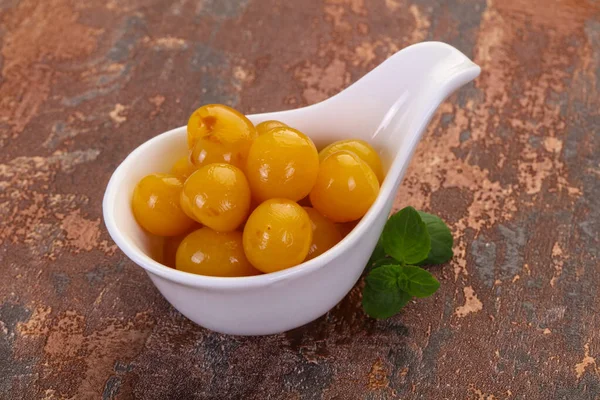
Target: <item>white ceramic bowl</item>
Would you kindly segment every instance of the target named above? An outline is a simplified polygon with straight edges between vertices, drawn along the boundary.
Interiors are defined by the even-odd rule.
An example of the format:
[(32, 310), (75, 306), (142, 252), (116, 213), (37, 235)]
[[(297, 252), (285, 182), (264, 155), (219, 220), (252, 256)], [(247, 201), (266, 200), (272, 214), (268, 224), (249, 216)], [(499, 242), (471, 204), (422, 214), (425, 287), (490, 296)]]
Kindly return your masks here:
[(479, 75), (481, 69), (455, 48), (440, 42), (426, 42), (411, 46), (395, 54), (346, 90), (320, 103), (300, 109), (248, 116), (255, 123), (271, 119), (279, 120), (309, 135), (319, 147), (340, 139), (359, 138), (369, 141), (379, 151), (387, 173), (377, 200), (351, 233), (334, 247), (320, 256), (303, 264), (279, 272), (252, 277), (224, 278), (195, 275), (169, 268), (153, 260), (151, 254), (162, 242), (141, 229), (136, 222), (131, 211), (132, 192), (139, 179), (150, 173), (167, 172), (175, 161), (187, 151), (185, 126), (156, 136), (134, 150), (115, 171), (107, 187), (103, 203), (104, 220), (111, 236), (120, 249), (135, 263), (145, 269), (152, 281), (167, 300), (185, 316), (201, 326), (227, 334), (250, 335), (274, 334), (295, 328), (314, 320), (333, 308), (351, 289), (360, 277), (388, 217), (396, 192), (418, 142), (436, 108), (450, 93)]

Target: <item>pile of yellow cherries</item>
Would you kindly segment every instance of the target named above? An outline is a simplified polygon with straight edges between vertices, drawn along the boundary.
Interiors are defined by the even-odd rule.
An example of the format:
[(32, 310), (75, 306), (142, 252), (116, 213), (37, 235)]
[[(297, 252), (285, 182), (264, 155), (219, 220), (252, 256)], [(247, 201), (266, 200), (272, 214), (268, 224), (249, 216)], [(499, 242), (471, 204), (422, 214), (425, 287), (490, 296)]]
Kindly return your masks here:
[(278, 121), (265, 121), (255, 126), (241, 113), (225, 105), (211, 104), (199, 108), (191, 115), (187, 127), (189, 153), (176, 162), (170, 173), (156, 173), (141, 178), (134, 190), (132, 204), (133, 213), (140, 226), (152, 234), (165, 237), (161, 262), (176, 269), (201, 275), (227, 277), (249, 276), (286, 269), (318, 256), (338, 243), (367, 211), (376, 199), (383, 176), (381, 161), (375, 150), (365, 141), (352, 139), (335, 142), (318, 152), (312, 140), (301, 132)]

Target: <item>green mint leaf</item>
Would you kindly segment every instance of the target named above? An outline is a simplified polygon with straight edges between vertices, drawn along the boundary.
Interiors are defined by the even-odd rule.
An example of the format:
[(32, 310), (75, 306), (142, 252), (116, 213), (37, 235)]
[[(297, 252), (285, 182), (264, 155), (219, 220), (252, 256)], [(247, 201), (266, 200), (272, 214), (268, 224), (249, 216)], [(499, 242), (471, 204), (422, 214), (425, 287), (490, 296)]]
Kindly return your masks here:
[(399, 281), (399, 285), (401, 289), (410, 295), (421, 298), (430, 296), (436, 292), (440, 285), (439, 281), (431, 274), (427, 271), (419, 267), (413, 266), (402, 266), (401, 271), (402, 277)]
[(426, 259), (429, 253), (431, 246), (430, 238), (425, 224), (422, 220), (417, 211), (412, 207), (406, 207), (390, 217), (385, 226), (380, 240), (386, 253), (395, 259), (406, 264), (416, 264)]
[(368, 264), (370, 265), (375, 262), (386, 257), (386, 254), (382, 244), (381, 239), (377, 242), (377, 244), (369, 260)]
[(366, 284), (364, 289), (362, 302), (364, 311), (373, 318), (382, 319), (390, 317), (398, 313), (403, 306), (411, 299), (411, 296), (400, 288), (400, 282), (403, 278), (402, 267), (398, 265), (382, 265), (371, 271), (365, 280)]
[(445, 263), (453, 257), (453, 238), (450, 230), (443, 220), (437, 216), (420, 211), (417, 212), (425, 224), (431, 240), (431, 248), (426, 259), (419, 263), (421, 265), (432, 265)]

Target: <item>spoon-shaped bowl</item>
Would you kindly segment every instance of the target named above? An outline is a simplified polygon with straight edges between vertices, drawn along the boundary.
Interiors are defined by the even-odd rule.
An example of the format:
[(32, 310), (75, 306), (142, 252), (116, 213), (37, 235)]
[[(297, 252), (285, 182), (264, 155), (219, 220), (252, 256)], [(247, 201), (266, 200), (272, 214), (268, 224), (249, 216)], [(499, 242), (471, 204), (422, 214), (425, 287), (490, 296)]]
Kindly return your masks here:
[(121, 250), (135, 263), (145, 269), (152, 281), (167, 300), (184, 315), (199, 325), (222, 333), (244, 335), (260, 335), (278, 333), (301, 326), (321, 316), (336, 305), (351, 289), (359, 278), (377, 242), (391, 209), (396, 192), (418, 142), (437, 107), (450, 93), (479, 75), (481, 69), (455, 48), (440, 42), (425, 42), (408, 47), (398, 52), (344, 91), (318, 104), (294, 110), (248, 116), (254, 124), (275, 118), (309, 135), (319, 147), (340, 139), (359, 138), (369, 141), (380, 153), (386, 173), (378, 198), (353, 231), (334, 247), (320, 256), (298, 266), (274, 273), (251, 277), (225, 278), (195, 275), (166, 267), (153, 259), (155, 249), (160, 248), (161, 239), (151, 236), (137, 225), (131, 210), (132, 192), (138, 180), (149, 173), (168, 172), (174, 161), (187, 151), (185, 126), (156, 136), (135, 149), (116, 169), (108, 184), (103, 201), (104, 220), (110, 235)]

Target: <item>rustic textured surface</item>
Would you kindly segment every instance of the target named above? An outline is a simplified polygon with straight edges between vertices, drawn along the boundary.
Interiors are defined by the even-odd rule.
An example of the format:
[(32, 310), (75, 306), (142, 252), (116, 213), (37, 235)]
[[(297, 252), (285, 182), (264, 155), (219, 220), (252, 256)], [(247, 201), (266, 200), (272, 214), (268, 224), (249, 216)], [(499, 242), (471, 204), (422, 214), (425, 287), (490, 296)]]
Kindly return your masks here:
[[(54, 0), (0, 0), (0, 397), (22, 399), (94, 398), (395, 399), (600, 399), (600, 131), (600, 3), (596, 0), (310, 0), (293, 2), (281, 0), (120, 0), (98, 1)], [(224, 102), (249, 112), (299, 107), (329, 97), (406, 45), (431, 38), (454, 44), (483, 67), (482, 77), (443, 104), (419, 148), (398, 198), (397, 207), (408, 204), (440, 214), (449, 221), (457, 237), (455, 261), (432, 271), (443, 283), (436, 296), (413, 303), (392, 320), (377, 323), (363, 316), (356, 291), (322, 319), (288, 334), (257, 338), (227, 337), (196, 327), (171, 308), (140, 270), (115, 249), (101, 221), (101, 196), (111, 173), (131, 149), (160, 132), (182, 125), (191, 111), (201, 103)]]

